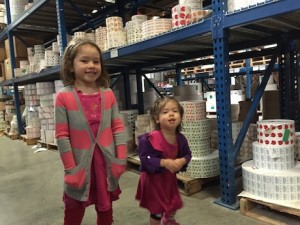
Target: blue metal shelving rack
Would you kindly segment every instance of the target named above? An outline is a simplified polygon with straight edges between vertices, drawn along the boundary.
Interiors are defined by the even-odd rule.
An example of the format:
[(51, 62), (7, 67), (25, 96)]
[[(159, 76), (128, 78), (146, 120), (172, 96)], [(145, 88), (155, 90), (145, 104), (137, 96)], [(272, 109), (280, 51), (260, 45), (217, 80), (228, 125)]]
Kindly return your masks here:
[[(235, 209), (239, 207), (236, 200), (235, 177), (235, 161), (236, 157), (248, 128), (252, 117), (262, 95), (272, 70), (274, 69), (275, 61), (282, 49), (282, 43), (278, 43), (277, 48), (265, 73), (261, 84), (258, 88), (253, 99), (252, 105), (244, 122), (236, 143), (232, 144), (231, 110), (228, 106), (230, 103), (230, 79), (228, 66), (229, 48), (229, 38), (230, 28), (245, 23), (250, 23), (254, 21), (278, 15), (299, 9), (300, 3), (294, 0), (275, 2), (270, 1), (269, 4), (251, 8), (243, 12), (224, 16), (224, 14), (227, 10), (227, 6), (226, 1), (212, 1), (213, 14), (212, 21), (212, 33), (214, 46), (215, 68), (216, 90), (217, 111), (218, 131), (219, 148), (221, 197), (214, 202), (229, 208)], [(300, 74), (296, 74), (294, 69), (294, 76), (299, 78)], [(292, 88), (297, 94), (298, 97), (299, 90)], [(282, 77), (289, 77), (289, 73)], [(287, 85), (291, 88), (289, 81)], [(288, 110), (286, 106), (285, 111)], [(299, 97), (298, 100), (298, 106), (299, 104)]]
[[(262, 95), (269, 76), (274, 68), (275, 58), (280, 54), (279, 70), (281, 74), (286, 74), (281, 76), (281, 99), (284, 118), (296, 118), (299, 131), (299, 92), (299, 62), (299, 56), (293, 40), (300, 39), (300, 30), (291, 19), (285, 18), (281, 20), (282, 15), (300, 11), (300, 5), (298, 0), (269, 0), (258, 6), (251, 6), (238, 12), (227, 13), (227, 1), (212, 0), (212, 17), (180, 29), (176, 29), (135, 44), (114, 49), (103, 53), (104, 60), (109, 69), (123, 73), (125, 86), (129, 85), (128, 78), (132, 71), (137, 73), (140, 108), (142, 112), (141, 77), (143, 73), (143, 69), (158, 65), (177, 62), (204, 56), (213, 55), (214, 59), (216, 87), (218, 134), (220, 161), (220, 182), (221, 188), (220, 197), (215, 203), (233, 209), (238, 208), (235, 185), (235, 160), (247, 129), (250, 123), (250, 119)], [(229, 52), (233, 50), (246, 49), (255, 46), (261, 46), (272, 43), (277, 43), (277, 47), (272, 54), (273, 56), (268, 68), (266, 69), (262, 83), (253, 97), (253, 103), (250, 109), (236, 143), (232, 143), (231, 122), (230, 95), (230, 77), (228, 65), (230, 59)], [(14, 22), (9, 24), (4, 32), (0, 33), (0, 42), (7, 37), (11, 38), (11, 31), (33, 14), (38, 13), (39, 9), (49, 3), (54, 3), (57, 27), (60, 34), (60, 40), (63, 44), (62, 52), (66, 45), (67, 24), (68, 24), (64, 10), (63, 0), (40, 0)], [(19, 84), (27, 83), (47, 78), (52, 80), (59, 71), (59, 66), (38, 74), (33, 74), (3, 82), (2, 85), (13, 85), (16, 91)], [(278, 22), (283, 29), (274, 27), (269, 34), (265, 24), (259, 22), (272, 18), (272, 22)], [(240, 37), (233, 32), (238, 31), (237, 27), (244, 29), (250, 29), (249, 37)], [(260, 39), (251, 38), (251, 29), (260, 35)], [(91, 22), (95, 24), (104, 18), (100, 16)], [(277, 36), (283, 30), (287, 30), (283, 35)], [(110, 6), (106, 9), (114, 9), (119, 8)], [(126, 107), (131, 106), (130, 101), (126, 103)], [(173, 66), (179, 73), (179, 67)], [(133, 2), (125, 0), (126, 4)], [(135, 1), (144, 3), (147, 1)], [(245, 39), (239, 42), (239, 38)], [(88, 26), (87, 22), (83, 26)]]

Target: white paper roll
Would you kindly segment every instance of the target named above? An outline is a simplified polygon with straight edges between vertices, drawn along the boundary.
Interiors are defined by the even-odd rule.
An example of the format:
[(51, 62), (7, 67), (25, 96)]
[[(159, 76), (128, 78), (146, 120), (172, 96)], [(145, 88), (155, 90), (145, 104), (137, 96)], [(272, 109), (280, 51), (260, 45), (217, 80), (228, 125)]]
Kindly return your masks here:
[(219, 175), (219, 155), (218, 150), (214, 150), (210, 155), (202, 157), (193, 157), (188, 167), (186, 172), (181, 172), (178, 174), (185, 176), (187, 176), (193, 178), (206, 178), (213, 177)]
[(244, 190), (256, 196), (268, 199), (286, 201), (300, 201), (300, 162), (298, 162), (294, 168), (286, 170), (275, 170), (257, 169), (254, 165), (253, 159), (242, 164), (243, 186)]
[(289, 169), (294, 168), (295, 164), (294, 155), (294, 146), (292, 145), (288, 145), (276, 146), (260, 144), (258, 142), (254, 142), (252, 143), (253, 149), (253, 159), (255, 167), (260, 169), (277, 170), (285, 170)]

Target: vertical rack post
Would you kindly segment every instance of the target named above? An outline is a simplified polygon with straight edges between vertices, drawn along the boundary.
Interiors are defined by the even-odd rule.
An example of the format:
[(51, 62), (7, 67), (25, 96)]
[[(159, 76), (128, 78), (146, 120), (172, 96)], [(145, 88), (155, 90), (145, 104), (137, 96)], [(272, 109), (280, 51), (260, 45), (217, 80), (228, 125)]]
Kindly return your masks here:
[(131, 105), (130, 84), (129, 71), (127, 67), (123, 73), (124, 88), (125, 94), (124, 92), (125, 96), (125, 107), (126, 109), (130, 109), (131, 107)]
[(144, 102), (143, 98), (142, 81), (142, 72), (140, 68), (136, 69), (136, 76), (137, 88), (138, 108), (138, 112), (139, 114), (143, 114), (144, 112)]
[(236, 199), (235, 176), (235, 161), (233, 153), (232, 133), (231, 114), (230, 89), (231, 81), (229, 73), (229, 29), (224, 27), (224, 16), (227, 9), (227, 1), (212, 0), (212, 7), (213, 12), (212, 21), (212, 30), (214, 54), (215, 82), (216, 94), (217, 114), (218, 136), (219, 152), (220, 174), (220, 179), (221, 197), (214, 203), (233, 209), (237, 209)]
[[(13, 34), (11, 30), (9, 30), (8, 33), (8, 38), (10, 49), (10, 59), (12, 76), (14, 93), (15, 102), (16, 112), (18, 127), (18, 132), (20, 136), (23, 132), (23, 127), (21, 115), (20, 104), (19, 93), (18, 86), (15, 82), (14, 77), (15, 79), (14, 70), (16, 64), (15, 62), (14, 45)], [(5, 2), (6, 8), (7, 18), (7, 22), (9, 25), (12, 21), (11, 20), (11, 16), (9, 0), (6, 0)]]
[[(251, 67), (250, 63), (250, 59), (248, 57), (245, 61), (246, 63), (245, 67), (246, 65), (246, 99), (250, 99), (252, 98), (251, 91), (252, 76), (250, 72), (250, 67)], [(247, 52), (249, 50), (248, 48)]]
[(280, 83), (279, 87), (280, 91), (281, 113), (283, 118), (287, 119), (291, 119), (295, 121), (295, 125), (296, 131), (300, 131), (300, 113), (299, 106), (300, 108), (299, 86), (300, 76), (299, 72), (300, 68), (299, 61), (298, 48), (297, 50), (295, 41), (291, 41), (288, 37), (284, 36), (284, 47), (281, 55), (279, 59), (279, 77)]
[(177, 67), (179, 66), (177, 64), (175, 69), (176, 71), (176, 82), (177, 86), (179, 86), (183, 84), (182, 77), (180, 76), (182, 76), (181, 72), (181, 68)]
[(66, 48), (67, 44), (67, 34), (65, 21), (64, 12), (64, 4), (63, 0), (56, 0), (56, 7), (57, 15), (58, 31), (59, 35), (60, 51), (60, 55), (63, 55), (64, 49)]

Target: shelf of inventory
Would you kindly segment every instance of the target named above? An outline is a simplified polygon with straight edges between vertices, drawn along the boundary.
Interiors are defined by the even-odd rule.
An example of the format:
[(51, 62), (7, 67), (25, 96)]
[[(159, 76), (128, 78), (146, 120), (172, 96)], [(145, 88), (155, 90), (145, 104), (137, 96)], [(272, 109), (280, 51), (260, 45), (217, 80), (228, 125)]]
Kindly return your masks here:
[[(233, 51), (277, 43), (282, 37), (283, 32), (294, 36), (299, 34), (299, 30), (300, 6), (296, 0), (284, 0), (282, 1), (270, 1), (263, 5), (253, 6), (239, 12), (228, 14), (224, 14), (221, 18), (213, 13), (211, 18), (207, 18), (194, 24), (162, 34), (135, 44), (122, 47), (105, 52), (103, 56), (107, 65), (111, 67), (119, 68), (128, 67), (133, 69), (137, 67), (144, 68), (164, 64), (183, 61), (213, 54), (213, 48), (212, 33), (217, 32), (218, 26), (230, 29), (229, 37), (229, 51)], [(261, 52), (259, 54), (263, 55), (265, 53)]]
[[(107, 51), (102, 54), (109, 71), (116, 72), (121, 71), (125, 68), (131, 69), (144, 68), (173, 63), (180, 62), (190, 59), (200, 58), (204, 56), (213, 55), (213, 48), (212, 33), (217, 31), (213, 27), (222, 26), (225, 28), (230, 28), (229, 51), (234, 51), (247, 48), (277, 43), (282, 37), (283, 31), (295, 37), (299, 32), (300, 5), (296, 4), (296, 0), (285, 0), (281, 1), (271, 1), (267, 4), (254, 7), (235, 13), (224, 15), (224, 24), (218, 24), (218, 18), (214, 15), (199, 22), (157, 36), (134, 44)], [(52, 35), (48, 35), (49, 40), (56, 38), (57, 30), (56, 6), (54, 1), (40, 0), (34, 6), (27, 11), (18, 19), (6, 28), (19, 30), (24, 28), (30, 30), (42, 26), (49, 27), (47, 31), (52, 31)], [(64, 3), (64, 19), (67, 29), (71, 24), (79, 26), (80, 23), (86, 23), (72, 8), (69, 3)], [(265, 50), (258, 52), (249, 52), (249, 56), (263, 55)], [(88, 6), (81, 4), (77, 5), (82, 1), (74, 1), (78, 8), (84, 8)], [(25, 76), (22, 81), (31, 80), (33, 76)], [(5, 31), (0, 34), (0, 40), (5, 38)], [(43, 76), (52, 76), (52, 69), (49, 74), (45, 71)], [(240, 57), (248, 57), (244, 53)], [(81, 18), (76, 21), (74, 18)], [(266, 50), (269, 54), (271, 50)], [(235, 59), (239, 58), (238, 54)]]
[[(104, 52), (103, 57), (109, 71), (118, 72), (125, 70), (135, 70), (139, 74), (141, 70), (150, 71), (154, 67), (172, 65), (175, 69), (177, 64), (192, 59), (213, 55), (213, 59), (215, 70), (214, 74), (216, 81), (219, 133), (220, 138), (219, 143), (220, 162), (221, 178), (221, 194), (218, 204), (235, 209), (236, 201), (234, 167), (233, 163), (239, 148), (239, 144), (243, 138), (244, 126), (239, 136), (237, 143), (232, 143), (230, 110), (227, 109), (231, 102), (228, 94), (230, 89), (229, 70), (228, 66), (229, 60), (245, 59), (265, 54), (272, 55), (271, 66), (266, 69), (264, 83), (274, 68), (274, 58), (280, 54), (291, 54), (287, 43), (294, 40), (300, 39), (300, 5), (298, 0), (265, 1), (263, 4), (250, 6), (237, 12), (227, 13), (227, 1), (212, 0), (212, 16), (198, 22), (179, 29), (172, 30), (163, 34), (147, 39), (137, 43)], [(26, 12), (6, 29), (0, 36), (0, 40), (3, 40), (7, 30), (34, 30), (34, 27), (49, 27), (50, 32), (47, 36), (48, 41), (56, 37), (57, 32), (61, 33), (60, 38), (65, 47), (66, 44), (66, 32), (71, 33), (77, 30), (86, 30), (98, 25), (110, 13), (116, 9), (122, 9), (129, 1), (122, 1), (122, 7), (116, 4), (108, 5), (94, 18), (87, 17), (84, 12), (93, 3), (95, 7), (95, 1), (83, 1), (77, 0), (70, 1), (54, 0), (48, 1), (40, 0), (31, 10)], [(293, 68), (281, 78), (287, 94), (283, 102), (290, 98), (290, 102), (294, 101), (299, 92), (298, 87), (290, 88), (285, 76), (291, 76)], [(236, 54), (233, 58), (229, 58), (229, 52), (263, 46), (277, 43), (275, 48), (271, 50), (262, 49), (241, 54)], [(34, 81), (43, 79), (37, 75), (28, 75), (21, 78), (15, 78), (15, 84)], [(58, 68), (42, 71), (44, 78), (53, 76), (54, 72), (58, 72)], [(288, 110), (297, 109), (297, 101), (293, 107), (283, 107), (284, 116), (290, 116)], [(265, 87), (261, 85), (259, 94), (254, 97), (254, 102), (258, 101)], [(287, 68), (282, 66), (283, 62), (281, 59), (279, 69), (282, 73)], [(251, 119), (246, 119), (245, 124), (249, 123)], [(46, 32), (40, 28), (39, 33)], [(293, 93), (287, 93), (290, 89)], [(84, 16), (79, 18), (78, 14)]]

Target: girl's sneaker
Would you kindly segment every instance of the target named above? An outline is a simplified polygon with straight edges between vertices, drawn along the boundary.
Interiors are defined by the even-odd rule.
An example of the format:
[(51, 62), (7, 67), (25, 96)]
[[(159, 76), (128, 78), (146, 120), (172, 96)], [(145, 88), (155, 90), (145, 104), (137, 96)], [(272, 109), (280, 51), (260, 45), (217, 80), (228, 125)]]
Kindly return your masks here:
[(162, 225), (179, 225), (181, 224), (177, 223), (175, 219), (174, 218), (170, 219), (168, 219), (164, 217), (163, 217), (161, 221), (162, 223)]

